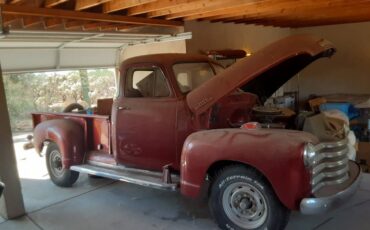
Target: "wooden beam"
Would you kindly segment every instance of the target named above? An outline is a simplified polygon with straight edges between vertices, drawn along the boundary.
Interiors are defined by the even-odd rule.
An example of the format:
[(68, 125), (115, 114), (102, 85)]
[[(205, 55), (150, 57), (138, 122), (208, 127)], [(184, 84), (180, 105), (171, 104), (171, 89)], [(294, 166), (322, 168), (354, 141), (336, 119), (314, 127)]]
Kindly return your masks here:
[(351, 20), (347, 19), (336, 20), (324, 21), (316, 21), (310, 22), (312, 21), (302, 22), (289, 22), (286, 26), (278, 24), (275, 26), (286, 27), (294, 28), (311, 27), (322, 26), (335, 25), (352, 23), (367, 22), (369, 21), (369, 17), (365, 17), (362, 19)]
[(190, 3), (197, 1), (195, 0), (162, 0), (160, 1), (154, 2), (146, 4), (139, 5), (135, 7), (129, 8), (127, 12), (127, 15), (130, 16), (147, 13), (150, 12), (154, 11), (163, 10), (171, 8), (178, 7), (181, 5), (188, 4), (192, 4)]
[(73, 20), (69, 20), (65, 22), (64, 25), (65, 29), (71, 29), (78, 28), (82, 28), (82, 26), (87, 22), (85, 21)]
[(125, 30), (130, 29), (136, 26), (126, 25), (120, 25), (114, 24), (112, 25), (106, 25), (101, 27), (102, 32), (103, 31), (110, 30), (116, 31), (121, 30)]
[[(256, 11), (271, 9), (280, 10), (284, 7), (291, 5), (296, 5), (297, 2), (295, 3), (290, 0), (289, 1), (285, 0), (277, 0), (273, 2), (264, 0), (266, 1), (253, 2), (247, 3), (242, 5), (238, 7), (231, 6), (226, 8), (220, 9), (211, 10), (207, 12), (201, 11), (198, 12), (198, 14), (189, 15), (184, 18), (184, 20), (194, 20), (201, 19), (212, 20), (216, 20), (220, 17), (225, 17), (227, 14), (229, 17), (233, 17), (243, 15), (250, 13), (256, 13)], [(328, 1), (326, 0), (321, 0), (324, 1)]]
[(277, 13), (272, 13), (268, 15), (263, 12), (256, 15), (251, 14), (245, 15), (241, 18), (240, 17), (228, 18), (223, 19), (224, 22), (248, 23), (255, 22), (252, 20), (256, 20), (259, 22), (284, 22), (289, 21), (294, 22), (319, 20), (326, 20), (333, 19), (335, 20), (347, 18), (346, 20), (357, 20), (358, 16), (362, 22), (363, 18), (370, 14), (370, 2), (364, 2), (361, 4), (351, 5), (336, 5), (332, 4), (328, 7), (324, 7), (316, 6), (310, 8), (304, 7), (291, 9), (283, 12)]
[(49, 17), (79, 20), (96, 21), (114, 23), (125, 23), (139, 25), (146, 25), (159, 26), (174, 27), (183, 26), (183, 22), (177, 21), (170, 21), (158, 19), (152, 19), (135, 17), (114, 15), (103, 14), (99, 13), (81, 12), (71, 11), (67, 10), (53, 9), (30, 7), (11, 5), (3, 5), (2, 10), (3, 14), (13, 15), (15, 14), (28, 16), (32, 16)]
[(89, 22), (91, 23), (87, 23), (83, 25), (83, 29), (86, 30), (100, 30), (101, 27), (107, 25), (108, 25), (108, 23), (98, 22)]
[(44, 20), (45, 28), (48, 29), (53, 28), (58, 26), (62, 26), (63, 24), (63, 20), (58, 18), (48, 18)]
[(178, 13), (193, 10), (198, 10), (198, 11), (204, 8), (216, 5), (223, 5), (226, 3), (230, 4), (230, 2), (229, 1), (221, 0), (200, 0), (187, 4), (183, 5), (179, 5), (178, 7), (162, 10), (151, 12), (148, 13), (148, 17), (152, 18), (155, 17), (163, 16), (165, 15)]
[(304, 27), (323, 26), (328, 25), (343, 24), (350, 23), (365, 22), (370, 21), (370, 17), (369, 14), (365, 14), (367, 15), (360, 15), (355, 17), (357, 18), (349, 17), (345, 18), (329, 19), (324, 19), (304, 20), (292, 20), (294, 19), (286, 20), (266, 20), (262, 23), (270, 25), (281, 27), (286, 27), (295, 28)]
[[(221, 10), (224, 12), (228, 10), (229, 9), (234, 9), (247, 8), (252, 6), (256, 4), (256, 1), (246, 0), (233, 0), (231, 1), (215, 2), (215, 3), (207, 5), (200, 9), (197, 9), (189, 10), (177, 13), (173, 13), (166, 16), (166, 19), (173, 19), (185, 17), (188, 17), (202, 13), (203, 14), (216, 11)], [(262, 2), (264, 1), (259, 1)]]
[(9, 3), (10, 4), (17, 4), (25, 0), (10, 0)]
[(125, 26), (127, 27), (123, 26), (121, 27), (117, 27), (117, 30), (120, 31), (126, 31), (139, 28), (138, 26)]
[(25, 28), (29, 28), (29, 27), (43, 23), (43, 20), (39, 17), (23, 17), (22, 21), (23, 23), (23, 27)]
[(76, 10), (78, 11), (93, 7), (104, 3), (112, 1), (113, 0), (76, 0), (75, 9)]
[(125, 9), (148, 3), (154, 2), (157, 0), (116, 0), (105, 3), (103, 6), (103, 13), (109, 13)]
[(293, 4), (293, 3), (288, 4), (287, 2), (278, 2), (267, 4), (260, 4), (248, 7), (247, 9), (242, 8), (240, 9), (234, 9), (231, 11), (218, 11), (219, 15), (215, 16), (208, 17), (208, 14), (195, 15), (194, 17), (188, 17), (184, 20), (192, 20), (200, 18), (203, 20), (209, 20), (214, 22), (221, 21), (230, 21), (241, 20), (244, 18), (248, 18), (256, 16), (268, 16), (273, 15), (277, 16), (286, 15), (301, 11), (305, 13), (306, 12), (316, 15), (319, 14), (323, 10), (330, 9), (335, 7), (339, 7), (339, 9), (349, 6), (354, 3), (350, 1), (338, 0), (321, 0), (320, 2), (314, 1), (316, 2), (307, 1)]
[(4, 15), (3, 18), (3, 24), (6, 26), (12, 24), (14, 22), (21, 20), (21, 18), (20, 18), (15, 15)]
[(22, 1), (17, 1), (17, 5), (25, 6), (36, 7), (40, 7), (42, 5), (43, 1), (44, 0), (20, 0)]
[[(370, 3), (363, 2), (362, 4), (356, 4), (351, 7), (347, 6), (337, 7), (331, 7), (314, 10), (307, 10), (291, 11), (290, 13), (278, 14), (272, 14), (268, 16), (261, 14), (258, 16), (245, 15), (243, 19), (236, 20), (232, 22), (239, 23), (251, 24), (264, 25), (269, 25), (283, 27), (300, 27), (322, 25), (330, 25), (338, 23), (362, 22), (366, 21), (370, 21)], [(230, 20), (226, 20), (227, 23)]]
[(68, 1), (70, 0), (46, 0), (44, 4), (45, 7), (47, 8), (51, 8), (63, 3)]

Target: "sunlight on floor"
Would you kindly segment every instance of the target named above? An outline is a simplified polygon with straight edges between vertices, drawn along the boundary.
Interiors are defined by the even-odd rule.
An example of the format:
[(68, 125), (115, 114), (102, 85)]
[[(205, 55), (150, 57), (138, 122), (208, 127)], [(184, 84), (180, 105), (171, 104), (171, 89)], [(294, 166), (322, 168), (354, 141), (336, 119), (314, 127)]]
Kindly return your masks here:
[(45, 162), (45, 158), (40, 156), (36, 153), (34, 148), (27, 150), (23, 150), (23, 145), (28, 142), (26, 138), (29, 133), (23, 133), (21, 134), (17, 134), (13, 135), (14, 145), (16, 156), (19, 175), (20, 178), (28, 179), (32, 179), (45, 180), (49, 179), (49, 175), (48, 175)]

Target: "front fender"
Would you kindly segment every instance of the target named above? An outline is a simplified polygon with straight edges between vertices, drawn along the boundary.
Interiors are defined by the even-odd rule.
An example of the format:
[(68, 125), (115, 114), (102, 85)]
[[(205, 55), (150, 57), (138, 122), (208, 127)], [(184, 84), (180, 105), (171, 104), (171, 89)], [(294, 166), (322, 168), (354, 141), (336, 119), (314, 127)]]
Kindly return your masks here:
[(308, 196), (311, 190), (309, 174), (305, 168), (303, 161), (303, 150), (304, 144), (308, 142), (317, 143), (317, 139), (310, 134), (303, 132), (288, 130), (280, 130), (264, 129), (256, 130), (234, 129), (220, 129), (197, 132), (189, 136), (185, 142), (181, 159), (181, 191), (183, 195), (194, 197), (199, 196), (204, 181), (210, 167), (220, 162), (226, 161), (238, 162), (253, 167), (263, 174), (269, 182), (280, 200), (285, 206), (291, 209), (298, 209), (301, 199)]
[(34, 130), (34, 145), (37, 152), (41, 153), (45, 141), (51, 141), (56, 143), (61, 151), (63, 167), (68, 168), (72, 165), (78, 164), (82, 163), (85, 150), (84, 132), (83, 127), (79, 124), (71, 120), (63, 119), (54, 119), (45, 121), (37, 125)]

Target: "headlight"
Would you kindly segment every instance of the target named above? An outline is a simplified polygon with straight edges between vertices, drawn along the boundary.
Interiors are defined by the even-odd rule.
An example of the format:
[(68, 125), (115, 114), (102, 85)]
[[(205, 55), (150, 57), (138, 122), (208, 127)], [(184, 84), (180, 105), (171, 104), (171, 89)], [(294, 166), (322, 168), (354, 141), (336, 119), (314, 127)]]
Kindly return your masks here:
[(305, 167), (309, 167), (314, 164), (315, 164), (315, 155), (316, 157), (315, 149), (314, 145), (311, 143), (306, 143), (304, 147), (304, 154), (303, 152), (304, 158), (304, 163)]

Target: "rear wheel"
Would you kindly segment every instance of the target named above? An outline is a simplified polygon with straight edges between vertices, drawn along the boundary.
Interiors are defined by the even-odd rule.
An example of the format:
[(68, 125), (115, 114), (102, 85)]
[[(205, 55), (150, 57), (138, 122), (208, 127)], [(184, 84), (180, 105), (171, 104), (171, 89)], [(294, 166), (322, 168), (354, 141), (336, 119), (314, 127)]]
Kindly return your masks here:
[(63, 167), (62, 160), (62, 156), (59, 149), (58, 145), (52, 142), (48, 146), (46, 152), (46, 161), (47, 167), (50, 177), (50, 178), (53, 182), (55, 184), (62, 187), (71, 187), (77, 180), (79, 176), (79, 172), (72, 171)]
[(230, 229), (247, 230), (251, 229), (270, 230), (274, 229), (279, 230), (284, 229), (288, 221), (289, 215), (289, 211), (286, 207), (282, 205), (269, 184), (262, 175), (253, 169), (242, 166), (229, 166), (224, 169), (218, 174), (213, 182), (211, 189), (211, 194), (209, 204), (211, 213), (221, 229)]

